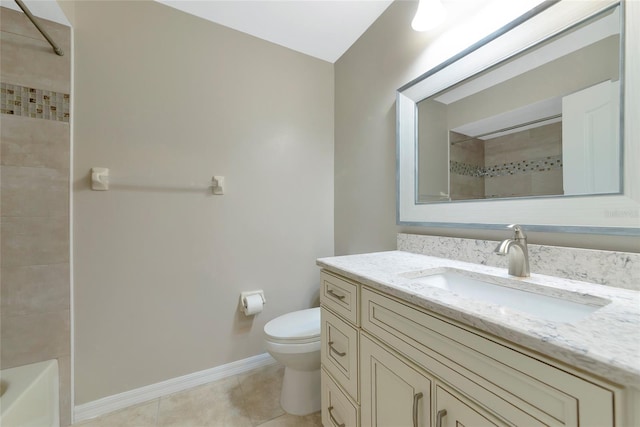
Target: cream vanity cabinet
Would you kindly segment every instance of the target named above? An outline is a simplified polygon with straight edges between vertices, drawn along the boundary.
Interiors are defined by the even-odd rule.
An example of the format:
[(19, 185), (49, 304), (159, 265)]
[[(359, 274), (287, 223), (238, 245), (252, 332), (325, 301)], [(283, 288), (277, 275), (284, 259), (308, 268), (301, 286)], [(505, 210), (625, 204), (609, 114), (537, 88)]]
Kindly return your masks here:
[[(363, 334), (361, 338), (362, 370), (362, 426), (369, 426), (484, 426), (500, 426), (505, 424), (496, 420), (488, 413), (474, 406), (462, 397), (410, 362), (395, 355)], [(432, 401), (436, 403), (432, 411)], [(433, 425), (433, 413), (436, 418)]]
[(624, 397), (622, 389), (552, 360), (497, 338), (330, 272), (323, 270), (321, 276), (322, 334), (322, 420), (325, 427), (373, 426), (384, 427), (419, 426), (441, 427), (458, 426), (563, 426), (624, 427), (621, 403)]
[(321, 307), (321, 358), (322, 366), (321, 370), (322, 378), (322, 422), (324, 426), (349, 427), (360, 427), (359, 392), (360, 376), (359, 361), (360, 333), (359, 329), (360, 313), (360, 285), (354, 282), (322, 270), (320, 295)]

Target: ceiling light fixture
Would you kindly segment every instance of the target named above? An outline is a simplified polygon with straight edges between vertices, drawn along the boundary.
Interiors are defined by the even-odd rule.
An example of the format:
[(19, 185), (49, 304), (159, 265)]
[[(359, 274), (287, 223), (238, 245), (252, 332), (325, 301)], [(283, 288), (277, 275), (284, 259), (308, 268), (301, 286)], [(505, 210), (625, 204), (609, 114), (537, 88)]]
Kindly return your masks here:
[(416, 31), (427, 31), (433, 29), (439, 25), (445, 20), (446, 14), (446, 10), (440, 0), (419, 0), (418, 8), (411, 24), (412, 28)]

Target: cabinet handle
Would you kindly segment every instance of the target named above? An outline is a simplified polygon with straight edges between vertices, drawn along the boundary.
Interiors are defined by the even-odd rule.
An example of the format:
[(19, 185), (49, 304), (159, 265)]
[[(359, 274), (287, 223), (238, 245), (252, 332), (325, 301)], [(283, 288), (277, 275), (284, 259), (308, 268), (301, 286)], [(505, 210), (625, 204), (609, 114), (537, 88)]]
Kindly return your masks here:
[(335, 426), (340, 427), (345, 427), (345, 423), (343, 423), (339, 424), (337, 420), (335, 418), (332, 413), (333, 408), (334, 410), (333, 406), (328, 407), (328, 409), (330, 419)]
[(334, 341), (329, 341), (328, 343), (330, 351), (331, 351), (341, 357), (344, 357), (346, 354), (346, 352), (340, 352), (336, 350), (333, 346)]
[(442, 420), (447, 414), (447, 413), (446, 409), (441, 409), (443, 410), (438, 411), (436, 417), (436, 427), (442, 427)]
[(327, 290), (327, 293), (334, 298), (340, 300), (340, 301), (344, 300), (345, 296), (346, 295), (340, 295), (336, 293), (331, 289)]
[(419, 391), (419, 393), (414, 394), (413, 401), (413, 427), (418, 427), (418, 404), (419, 400), (423, 397), (423, 393)]

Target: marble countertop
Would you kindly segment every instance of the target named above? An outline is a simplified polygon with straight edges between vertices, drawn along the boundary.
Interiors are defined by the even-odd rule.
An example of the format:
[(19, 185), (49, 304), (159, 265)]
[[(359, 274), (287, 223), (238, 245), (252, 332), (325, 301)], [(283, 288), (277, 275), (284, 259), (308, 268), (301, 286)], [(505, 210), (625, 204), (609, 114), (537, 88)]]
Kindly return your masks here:
[[(317, 260), (317, 265), (321, 267), (465, 324), (541, 353), (562, 362), (621, 385), (640, 387), (640, 292), (532, 273), (529, 278), (518, 278), (508, 275), (506, 269), (398, 251), (384, 252), (323, 258)], [(417, 277), (449, 270), (462, 271), (470, 277), (492, 277), (492, 282), (552, 296), (563, 296), (579, 302), (598, 305), (607, 304), (583, 318), (569, 323), (550, 320), (476, 299), (467, 299), (453, 292), (418, 282)]]

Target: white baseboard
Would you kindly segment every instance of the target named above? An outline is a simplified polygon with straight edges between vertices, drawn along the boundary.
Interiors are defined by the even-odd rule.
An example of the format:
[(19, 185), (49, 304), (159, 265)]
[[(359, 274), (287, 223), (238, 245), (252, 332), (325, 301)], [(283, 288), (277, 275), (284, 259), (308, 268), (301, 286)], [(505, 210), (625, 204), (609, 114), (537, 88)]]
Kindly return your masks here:
[(207, 383), (277, 363), (268, 353), (258, 355), (209, 369), (182, 376), (103, 398), (74, 407), (74, 423), (93, 418), (118, 410)]

